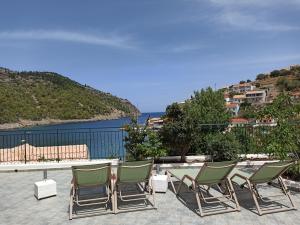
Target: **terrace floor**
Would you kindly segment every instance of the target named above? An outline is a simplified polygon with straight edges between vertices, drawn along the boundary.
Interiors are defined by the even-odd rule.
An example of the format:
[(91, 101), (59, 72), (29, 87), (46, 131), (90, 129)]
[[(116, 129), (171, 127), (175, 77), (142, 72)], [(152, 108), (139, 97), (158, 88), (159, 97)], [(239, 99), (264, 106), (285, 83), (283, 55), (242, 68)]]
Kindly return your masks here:
[[(183, 191), (183, 198), (187, 200), (189, 208), (177, 199), (173, 192), (169, 190), (166, 194), (157, 194), (156, 197), (158, 210), (148, 210), (126, 213), (102, 215), (90, 217), (74, 219), (69, 222), (68, 215), (69, 195), (70, 189), (71, 171), (67, 170), (63, 171), (52, 171), (48, 172), (48, 178), (54, 179), (57, 183), (58, 196), (41, 200), (37, 200), (33, 195), (33, 183), (42, 179), (42, 172), (0, 173), (0, 224), (6, 225), (15, 224), (21, 225), (24, 224), (39, 224), (43, 225), (50, 224), (80, 224), (127, 225), (178, 225), (191, 225), (202, 224), (211, 225), (215, 224), (228, 225), (254, 225), (284, 225), (297, 224), (296, 221), (300, 221), (300, 215), (299, 210), (295, 211), (290, 211), (259, 216), (255, 212), (254, 203), (247, 191), (238, 192), (237, 194), (241, 207), (241, 212), (236, 212), (205, 217), (201, 217), (194, 212), (196, 205), (195, 195), (187, 190)], [(292, 193), (296, 206), (300, 207), (300, 193), (293, 193)], [(272, 192), (276, 191), (271, 188)]]

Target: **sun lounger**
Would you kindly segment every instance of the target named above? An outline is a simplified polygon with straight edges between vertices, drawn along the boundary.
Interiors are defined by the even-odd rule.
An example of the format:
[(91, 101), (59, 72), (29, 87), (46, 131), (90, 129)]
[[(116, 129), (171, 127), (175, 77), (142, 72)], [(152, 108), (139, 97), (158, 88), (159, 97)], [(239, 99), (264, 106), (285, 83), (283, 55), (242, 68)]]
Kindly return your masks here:
[[(231, 182), (228, 176), (233, 169), (237, 163), (233, 161), (223, 162), (205, 163), (201, 168), (173, 169), (167, 170), (166, 172), (170, 181), (175, 194), (179, 196), (181, 189), (183, 184), (187, 185), (195, 194), (199, 210), (200, 216), (204, 216), (236, 211), (240, 210), (238, 201)], [(234, 207), (230, 207), (226, 204), (227, 207), (220, 209), (211, 209), (208, 211), (204, 209), (203, 204), (214, 205), (219, 203), (224, 206), (226, 202), (233, 202), (235, 206)], [(210, 189), (212, 186), (216, 186), (218, 191), (223, 195), (220, 196), (214, 196), (210, 193)], [(176, 190), (173, 182), (172, 177), (180, 181), (179, 185), (177, 190)]]
[[(153, 161), (143, 161), (127, 162), (119, 164), (113, 191), (114, 195), (114, 214), (123, 211), (134, 211), (144, 209), (149, 209), (147, 206), (151, 205), (150, 209), (155, 209), (156, 209), (155, 202), (155, 191), (152, 182), (151, 178), (152, 174)], [(134, 187), (134, 192), (132, 193), (128, 191), (128, 187)], [(152, 196), (152, 202), (148, 199)], [(119, 205), (123, 202), (123, 208)], [(138, 204), (142, 202), (142, 205)]]
[[(76, 166), (72, 167), (73, 178), (71, 184), (70, 200), (69, 219), (72, 219), (73, 217), (74, 206), (79, 207), (86, 207), (96, 205), (104, 205), (106, 210), (111, 199), (111, 163), (106, 163), (104, 164)], [(84, 189), (101, 188), (101, 187), (105, 189), (104, 197), (102, 196), (95, 197), (95, 194), (91, 195), (87, 194), (84, 194), (84, 199), (82, 199), (81, 191)]]
[[(267, 163), (263, 164), (256, 172), (251, 173), (243, 171), (237, 169), (232, 172), (233, 176), (231, 178), (232, 182), (236, 184), (242, 188), (246, 187), (250, 192), (252, 196), (256, 206), (259, 215), (263, 215), (269, 213), (279, 212), (296, 209), (290, 194), (290, 193), (283, 180), (281, 176), (290, 166), (295, 163), (292, 161), (283, 161), (277, 162)], [(283, 194), (272, 196), (262, 196), (258, 191), (257, 185), (265, 183), (271, 184), (274, 179), (278, 181), (277, 185), (272, 186), (277, 187), (282, 191)], [(270, 203), (274, 202), (274, 198), (278, 197), (286, 197), (289, 201), (292, 207), (283, 207), (283, 205), (278, 208), (274, 209), (270, 209), (262, 208), (259, 202)]]

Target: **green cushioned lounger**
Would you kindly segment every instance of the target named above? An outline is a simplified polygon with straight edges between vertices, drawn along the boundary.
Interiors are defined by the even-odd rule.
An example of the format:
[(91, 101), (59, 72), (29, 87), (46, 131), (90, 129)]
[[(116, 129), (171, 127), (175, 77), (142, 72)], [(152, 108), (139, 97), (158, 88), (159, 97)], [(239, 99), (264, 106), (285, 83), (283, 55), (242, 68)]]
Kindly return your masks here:
[[(114, 213), (125, 211), (134, 211), (144, 209), (149, 209), (148, 205), (151, 205), (150, 209), (156, 209), (155, 204), (155, 191), (151, 179), (152, 175), (153, 161), (151, 160), (146, 160), (144, 161), (137, 161), (120, 163), (117, 170), (116, 180), (115, 182), (113, 191), (114, 195)], [(135, 187), (135, 193), (128, 193), (127, 189), (131, 186)], [(126, 209), (125, 207), (121, 208), (121, 203), (126, 204)], [(149, 196), (152, 196), (152, 202), (150, 201)], [(138, 203), (143, 203), (142, 206)]]
[[(71, 184), (70, 200), (69, 219), (72, 219), (73, 217), (74, 206), (80, 207), (96, 205), (105, 205), (105, 209), (111, 199), (111, 192), (112, 194), (111, 185), (111, 163), (105, 163), (103, 164), (86, 165), (78, 166), (73, 166), (72, 169), (73, 178)], [(96, 197), (92, 195), (86, 194), (84, 199), (80, 199), (81, 193), (80, 195), (80, 190), (84, 189), (95, 188), (99, 188), (104, 186), (106, 193), (104, 197)]]
[[(250, 192), (254, 201), (259, 215), (263, 215), (269, 213), (280, 212), (290, 210), (294, 210), (295, 206), (292, 199), (289, 191), (282, 179), (281, 175), (291, 166), (296, 162), (293, 161), (281, 161), (277, 162), (265, 163), (256, 171), (251, 173), (236, 169), (232, 172), (231, 181), (236, 184), (242, 188), (246, 187)], [(265, 183), (271, 184), (274, 180), (278, 181), (277, 185), (273, 187), (277, 187), (281, 190), (283, 194), (270, 196), (262, 196), (258, 191), (257, 185)], [(291, 205), (290, 207), (283, 207), (283, 204), (279, 209), (277, 205), (275, 209), (271, 208), (261, 207), (260, 202), (267, 203), (275, 202), (271, 198), (286, 197), (289, 201)]]
[[(168, 178), (171, 183), (173, 189), (178, 197), (183, 184), (184, 184), (191, 188), (191, 190), (195, 193), (200, 215), (200, 216), (204, 216), (236, 211), (239, 211), (240, 209), (232, 184), (228, 176), (236, 165), (238, 163), (235, 161), (228, 161), (224, 162), (214, 162), (206, 163), (200, 168), (170, 169), (166, 171)], [(224, 209), (211, 210), (207, 211), (203, 206), (203, 203), (208, 204), (219, 204), (224, 206), (226, 202), (234, 202), (234, 207), (229, 206)], [(216, 186), (218, 191), (223, 195), (219, 197), (215, 197), (210, 193), (210, 189), (212, 186)], [(179, 185), (176, 191), (172, 177), (180, 181)]]

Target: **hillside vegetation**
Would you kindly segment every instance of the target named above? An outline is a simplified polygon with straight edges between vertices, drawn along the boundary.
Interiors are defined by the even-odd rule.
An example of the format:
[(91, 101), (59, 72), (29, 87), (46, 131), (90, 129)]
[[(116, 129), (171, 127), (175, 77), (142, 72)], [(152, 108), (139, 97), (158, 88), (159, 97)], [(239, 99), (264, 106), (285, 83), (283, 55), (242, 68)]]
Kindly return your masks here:
[(0, 124), (17, 122), (21, 119), (35, 121), (45, 119), (57, 119), (61, 120), (82, 119), (90, 119), (99, 116), (105, 116), (114, 115), (118, 117), (139, 113), (138, 109), (127, 100), (116, 97), (110, 94), (99, 91), (85, 85), (82, 85), (68, 78), (56, 73), (48, 72), (18, 72), (9, 70), (4, 68), (0, 68)]
[(271, 72), (267, 74), (258, 74), (254, 83), (257, 87), (262, 88), (272, 88), (276, 90), (273, 90), (278, 92), (287, 91), (296, 91), (300, 89), (300, 65), (296, 65), (294, 66), (290, 66), (290, 68), (286, 69), (274, 70)]

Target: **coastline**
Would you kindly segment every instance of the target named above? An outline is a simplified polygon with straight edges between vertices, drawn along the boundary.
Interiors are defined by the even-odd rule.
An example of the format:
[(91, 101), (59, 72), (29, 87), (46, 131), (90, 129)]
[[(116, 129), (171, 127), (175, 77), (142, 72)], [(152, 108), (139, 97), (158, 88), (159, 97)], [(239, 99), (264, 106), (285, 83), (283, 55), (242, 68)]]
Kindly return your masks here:
[(10, 130), (14, 129), (30, 127), (43, 125), (47, 125), (64, 124), (71, 123), (84, 122), (95, 121), (110, 120), (123, 118), (129, 116), (120, 111), (116, 111), (108, 115), (98, 115), (92, 118), (86, 119), (71, 119), (67, 120), (53, 119), (49, 118), (36, 121), (20, 119), (18, 122), (12, 123), (8, 123), (0, 124), (0, 131), (3, 130)]

